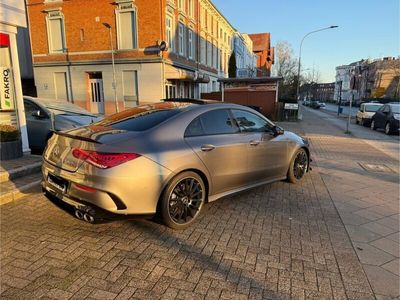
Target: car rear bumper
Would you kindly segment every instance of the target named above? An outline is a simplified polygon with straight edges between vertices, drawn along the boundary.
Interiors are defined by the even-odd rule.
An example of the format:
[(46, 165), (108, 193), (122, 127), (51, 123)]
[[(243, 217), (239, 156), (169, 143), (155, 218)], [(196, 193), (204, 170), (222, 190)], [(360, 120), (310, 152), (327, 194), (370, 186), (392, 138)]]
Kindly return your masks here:
[[(150, 215), (156, 212), (158, 199), (168, 178), (172, 176), (169, 170), (146, 158), (140, 156), (140, 158), (130, 162), (122, 169), (109, 172), (97, 171), (92, 174), (85, 172), (85, 167), (80, 168), (75, 172), (70, 172), (59, 168), (44, 160), (42, 168), (43, 179), (42, 186), (44, 193), (48, 196), (54, 197), (78, 209), (85, 211), (89, 209), (93, 211), (105, 212), (120, 215)], [(55, 184), (54, 181), (58, 181), (61, 184)]]

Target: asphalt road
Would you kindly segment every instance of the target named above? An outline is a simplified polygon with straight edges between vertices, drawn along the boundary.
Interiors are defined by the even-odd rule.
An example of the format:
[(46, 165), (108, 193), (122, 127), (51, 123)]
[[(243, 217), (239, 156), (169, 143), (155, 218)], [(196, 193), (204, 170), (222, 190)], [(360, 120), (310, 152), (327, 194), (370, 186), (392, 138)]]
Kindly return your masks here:
[[(338, 106), (336, 104), (326, 103), (326, 107), (320, 109), (323, 110), (332, 111), (337, 113), (338, 109)], [(348, 115), (349, 111), (349, 106), (343, 106), (342, 105), (343, 109), (342, 115)], [(358, 109), (358, 107), (352, 107), (351, 111), (351, 115), (354, 116), (356, 116)]]

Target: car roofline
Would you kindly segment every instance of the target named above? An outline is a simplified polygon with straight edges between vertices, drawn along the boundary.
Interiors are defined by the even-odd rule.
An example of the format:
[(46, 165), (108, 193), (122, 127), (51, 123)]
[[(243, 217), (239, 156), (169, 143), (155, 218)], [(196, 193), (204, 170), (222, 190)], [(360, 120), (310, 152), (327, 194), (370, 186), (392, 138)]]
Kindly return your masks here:
[(198, 105), (212, 104), (223, 103), (223, 102), (216, 100), (199, 99), (193, 98), (170, 98), (166, 99), (162, 99), (161, 101), (166, 102), (174, 102), (185, 103), (200, 104)]

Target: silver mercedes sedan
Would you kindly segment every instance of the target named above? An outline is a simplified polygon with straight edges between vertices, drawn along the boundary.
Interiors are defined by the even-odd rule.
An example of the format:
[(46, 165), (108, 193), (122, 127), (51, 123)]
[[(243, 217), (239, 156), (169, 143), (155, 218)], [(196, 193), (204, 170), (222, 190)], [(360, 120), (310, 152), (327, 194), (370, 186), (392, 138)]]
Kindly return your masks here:
[(56, 132), (48, 143), (43, 156), (43, 192), (50, 198), (56, 198), (73, 206), (77, 218), (90, 222), (118, 215), (135, 216), (152, 216), (158, 213), (166, 225), (175, 229), (183, 229), (190, 225), (200, 213), (204, 204), (230, 194), (283, 179), (295, 183), (301, 179), (309, 169), (310, 155), (308, 141), (295, 134), (281, 129), (259, 113), (248, 107), (214, 101), (187, 99), (173, 99), (154, 104), (135, 107), (105, 118), (99, 122), (64, 132)]

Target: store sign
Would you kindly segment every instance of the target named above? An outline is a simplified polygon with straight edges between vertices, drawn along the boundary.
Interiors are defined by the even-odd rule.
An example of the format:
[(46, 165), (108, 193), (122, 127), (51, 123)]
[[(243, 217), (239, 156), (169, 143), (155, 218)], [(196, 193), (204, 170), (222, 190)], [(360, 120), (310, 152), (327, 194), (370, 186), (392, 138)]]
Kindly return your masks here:
[(5, 110), (14, 108), (13, 105), (14, 100), (13, 99), (13, 92), (12, 77), (12, 73), (10, 68), (2, 67), (0, 67), (0, 109)]
[(284, 108), (284, 109), (289, 110), (298, 110), (298, 104), (292, 103), (285, 103)]

